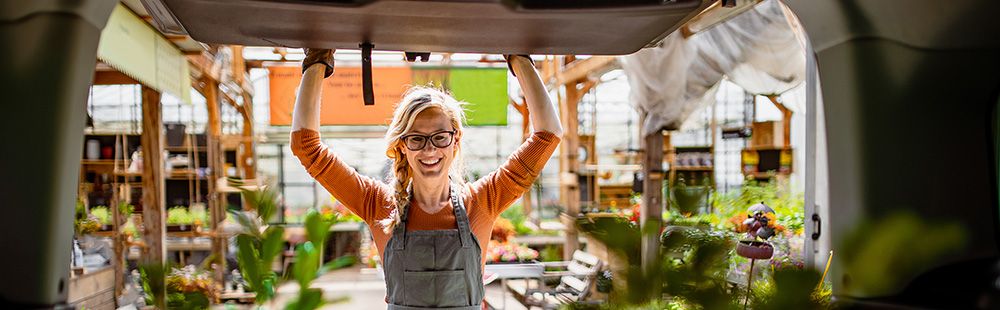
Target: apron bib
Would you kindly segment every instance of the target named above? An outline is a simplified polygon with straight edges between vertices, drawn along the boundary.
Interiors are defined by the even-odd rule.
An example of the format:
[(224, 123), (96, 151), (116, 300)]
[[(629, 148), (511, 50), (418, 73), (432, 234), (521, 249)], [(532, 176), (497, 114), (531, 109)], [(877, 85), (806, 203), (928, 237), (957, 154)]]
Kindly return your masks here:
[(484, 294), (481, 265), (481, 246), (472, 231), (464, 204), (453, 186), (450, 190), (453, 209), (458, 229), (406, 231), (408, 219), (409, 207), (401, 214), (401, 221), (395, 228), (387, 243), (383, 263), (387, 292), (388, 310), (445, 309), (480, 310)]

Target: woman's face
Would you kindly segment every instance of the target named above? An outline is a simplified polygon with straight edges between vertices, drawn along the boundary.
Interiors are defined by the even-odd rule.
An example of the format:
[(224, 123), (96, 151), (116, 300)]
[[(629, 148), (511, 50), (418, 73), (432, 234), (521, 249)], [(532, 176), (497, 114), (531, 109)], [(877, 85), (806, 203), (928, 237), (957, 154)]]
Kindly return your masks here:
[[(460, 138), (451, 123), (451, 119), (439, 108), (431, 108), (420, 112), (416, 117), (410, 130), (402, 136), (403, 144), (400, 146), (414, 174), (414, 179), (423, 179), (443, 177), (447, 176), (455, 155), (456, 145)], [(415, 150), (409, 149), (423, 144), (422, 148)]]

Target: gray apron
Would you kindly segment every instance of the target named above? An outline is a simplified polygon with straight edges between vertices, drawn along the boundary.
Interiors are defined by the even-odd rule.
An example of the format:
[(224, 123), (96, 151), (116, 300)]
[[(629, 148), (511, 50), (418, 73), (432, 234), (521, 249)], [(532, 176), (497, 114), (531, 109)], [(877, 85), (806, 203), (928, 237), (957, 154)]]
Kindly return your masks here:
[(406, 208), (387, 243), (383, 263), (386, 282), (388, 310), (433, 309), (443, 309), (480, 310), (484, 294), (481, 265), (481, 247), (470, 227), (470, 223), (463, 203), (453, 186), (450, 193), (458, 229), (405, 231), (408, 221), (409, 206)]

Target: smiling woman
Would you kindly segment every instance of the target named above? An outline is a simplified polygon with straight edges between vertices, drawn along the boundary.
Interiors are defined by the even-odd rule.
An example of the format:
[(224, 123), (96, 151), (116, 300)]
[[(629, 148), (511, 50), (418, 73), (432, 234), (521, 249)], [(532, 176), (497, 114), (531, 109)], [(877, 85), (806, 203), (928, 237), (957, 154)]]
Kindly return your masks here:
[(386, 137), (388, 144), (386, 155), (393, 160), (393, 172), (389, 184), (361, 175), (340, 160), (320, 139), (318, 131), (322, 79), (333, 74), (333, 59), (331, 50), (309, 50), (303, 64), (304, 74), (293, 114), (291, 145), (293, 152), (312, 176), (349, 209), (363, 219), (369, 227), (379, 253), (383, 259), (389, 309), (414, 309), (448, 307), (455, 309), (481, 309), (483, 297), (482, 271), (487, 243), (494, 223), (502, 212), (528, 189), (558, 145), (562, 131), (555, 111), (529, 58), (521, 56), (510, 57), (509, 61), (525, 95), (535, 133), (493, 173), (467, 184), (463, 178), (461, 154), (464, 114), (461, 103), (445, 92), (427, 87), (411, 87), (396, 107)]

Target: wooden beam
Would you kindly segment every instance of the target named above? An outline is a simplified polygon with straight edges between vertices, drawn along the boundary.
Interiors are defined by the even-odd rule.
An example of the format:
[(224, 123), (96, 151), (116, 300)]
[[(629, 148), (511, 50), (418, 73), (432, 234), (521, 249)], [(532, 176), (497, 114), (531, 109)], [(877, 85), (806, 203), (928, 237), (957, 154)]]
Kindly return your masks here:
[[(644, 134), (644, 147), (645, 151), (643, 157), (644, 180), (640, 218), (640, 231), (643, 232), (641, 242), (641, 263), (644, 270), (652, 265), (654, 261), (659, 259), (659, 241), (662, 224), (661, 215), (663, 211), (663, 204), (662, 189), (664, 177), (663, 164), (664, 135), (660, 130)], [(648, 283), (658, 288), (659, 283)]]
[(617, 66), (616, 58), (612, 56), (593, 56), (583, 60), (568, 63), (564, 69), (556, 73), (555, 78), (558, 85), (566, 84), (586, 78), (592, 74), (597, 75), (611, 70)]
[(212, 80), (219, 81), (221, 73), (219, 67), (214, 65), (214, 57), (205, 50), (194, 55), (188, 55), (187, 58), (191, 68), (194, 70), (193, 75), (197, 77), (206, 76)]
[[(144, 263), (163, 266), (166, 261), (165, 235), (165, 199), (163, 149), (164, 139), (162, 133), (163, 129), (160, 97), (160, 93), (143, 85), (142, 90), (142, 128), (141, 143), (143, 166), (142, 178), (143, 192), (143, 239), (146, 245), (142, 258)], [(158, 305), (161, 309), (165, 309), (165, 305)]]
[(125, 74), (118, 71), (111, 70), (109, 71), (95, 71), (93, 83), (92, 85), (122, 85), (141, 84)]

